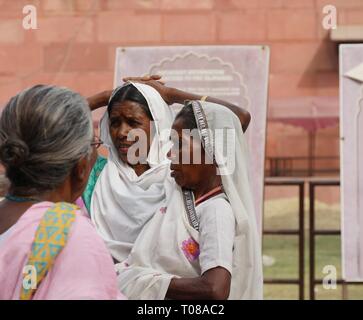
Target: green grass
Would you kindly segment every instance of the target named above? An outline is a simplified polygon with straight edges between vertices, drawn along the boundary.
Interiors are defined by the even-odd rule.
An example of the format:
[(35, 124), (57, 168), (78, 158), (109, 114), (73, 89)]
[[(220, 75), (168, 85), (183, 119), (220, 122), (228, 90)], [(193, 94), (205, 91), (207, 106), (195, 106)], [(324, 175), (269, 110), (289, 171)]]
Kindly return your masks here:
[[(264, 278), (277, 279), (298, 278), (298, 237), (290, 235), (268, 235), (263, 237), (263, 254), (275, 258), (273, 266), (264, 266)], [(298, 201), (296, 197), (291, 199), (273, 200), (265, 202), (265, 206), (264, 229), (297, 229), (298, 225)], [(329, 236), (316, 236), (316, 263), (315, 272), (316, 278), (322, 279), (325, 275), (323, 271), (324, 266), (331, 265), (336, 268), (338, 278), (341, 278), (341, 251), (340, 236)], [(315, 223), (317, 229), (340, 229), (340, 211), (338, 205), (329, 206), (323, 203), (316, 202), (316, 218)], [(265, 284), (264, 289), (264, 295), (265, 299), (298, 299), (298, 285), (289, 285)], [(309, 264), (308, 213), (308, 203), (306, 200), (305, 205), (305, 299), (309, 299)], [(343, 299), (343, 288), (339, 284), (336, 289), (324, 289), (322, 285), (318, 285), (315, 289), (316, 299)], [(345, 290), (347, 299), (363, 299), (363, 284), (361, 285), (346, 285)]]

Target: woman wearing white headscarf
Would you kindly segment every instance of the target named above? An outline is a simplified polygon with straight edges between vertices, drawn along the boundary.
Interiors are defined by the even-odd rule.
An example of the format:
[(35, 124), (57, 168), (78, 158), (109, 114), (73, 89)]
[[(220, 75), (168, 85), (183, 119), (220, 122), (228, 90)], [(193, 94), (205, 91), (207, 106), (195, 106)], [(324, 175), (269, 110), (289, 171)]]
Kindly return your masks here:
[[(112, 255), (116, 260), (121, 261), (127, 257), (133, 244), (145, 223), (151, 218), (155, 211), (166, 198), (166, 191), (164, 187), (164, 182), (168, 175), (170, 163), (166, 156), (167, 152), (165, 145), (168, 141), (167, 132), (164, 139), (159, 135), (166, 130), (170, 129), (173, 118), (172, 111), (157, 91), (150, 86), (138, 83), (130, 83), (125, 86), (116, 89), (110, 99), (107, 112), (105, 112), (100, 124), (100, 137), (109, 150), (108, 160), (98, 178), (91, 196), (90, 213), (98, 231), (106, 242)], [(136, 91), (145, 98), (150, 114), (149, 127), (139, 128), (149, 135), (150, 146), (149, 150), (145, 150), (146, 159), (141, 158), (137, 165), (130, 164), (127, 154), (133, 143), (127, 139), (128, 133), (127, 128), (120, 128), (119, 119), (123, 117), (128, 119), (132, 122), (138, 120), (135, 114), (135, 103), (129, 111), (127, 105), (123, 104), (122, 108), (113, 108), (117, 102), (131, 101), (130, 90)], [(119, 94), (125, 95), (126, 99), (119, 98)], [(130, 129), (135, 128), (131, 122)], [(139, 119), (140, 124), (146, 122)]]
[[(116, 261), (122, 261), (127, 258), (136, 239), (144, 226), (148, 222), (158, 209), (163, 208), (173, 186), (173, 182), (170, 178), (170, 162), (167, 157), (167, 153), (170, 149), (169, 132), (175, 116), (168, 104), (181, 103), (188, 99), (198, 99), (202, 97), (164, 86), (156, 80), (149, 79), (143, 83), (138, 83), (144, 78), (128, 78), (124, 80), (135, 80), (115, 89), (109, 98), (107, 109), (101, 121), (100, 128), (101, 138), (110, 153), (108, 159), (99, 157), (91, 173), (89, 182), (83, 195), (83, 200), (99, 233), (105, 241), (112, 255)], [(227, 102), (220, 102), (240, 115), (247, 128), (249, 121), (249, 113)], [(89, 99), (91, 110), (102, 106), (102, 98), (99, 103), (96, 95), (94, 99)], [(146, 134), (146, 145), (138, 144), (138, 136), (140, 130)], [(135, 153), (136, 157), (131, 156), (138, 146), (142, 152)]]
[[(173, 125), (178, 137), (172, 136), (173, 143), (178, 145), (172, 159), (172, 175), (179, 186), (175, 188), (164, 209), (159, 209), (140, 234), (127, 260), (117, 265), (119, 286), (120, 290), (131, 299), (262, 299), (262, 287), (263, 283), (261, 251), (248, 174), (248, 149), (240, 121), (236, 115), (225, 107), (213, 103), (193, 101), (185, 106), (177, 116)], [(197, 149), (199, 144), (203, 160), (201, 164), (177, 164), (175, 156), (180, 156), (185, 152), (190, 154), (190, 159)], [(182, 135), (182, 129), (197, 129), (199, 137), (187, 137)], [(217, 137), (218, 132), (223, 135)]]

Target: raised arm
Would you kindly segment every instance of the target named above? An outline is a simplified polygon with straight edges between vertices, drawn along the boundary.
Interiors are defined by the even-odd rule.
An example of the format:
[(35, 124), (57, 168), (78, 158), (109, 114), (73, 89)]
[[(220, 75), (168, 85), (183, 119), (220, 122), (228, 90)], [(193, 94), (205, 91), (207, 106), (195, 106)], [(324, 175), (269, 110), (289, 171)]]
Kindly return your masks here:
[[(202, 100), (203, 96), (190, 93), (174, 88), (165, 86), (162, 82), (151, 79), (147, 80), (143, 80), (143, 78), (137, 77), (129, 77), (122, 80), (126, 81), (130, 81), (139, 82), (147, 84), (151, 86), (158, 91), (164, 100), (169, 104), (177, 103), (182, 104), (187, 100)], [(244, 132), (246, 131), (249, 125), (251, 118), (250, 113), (246, 110), (226, 101), (216, 98), (207, 96), (206, 101), (216, 103), (222, 105), (226, 107), (236, 114), (240, 121)]]
[(112, 90), (106, 90), (91, 96), (87, 98), (86, 99), (88, 103), (91, 110), (92, 111), (105, 106), (108, 104), (108, 101), (112, 93)]
[[(92, 112), (93, 111), (102, 107), (107, 106), (109, 100), (113, 90), (106, 90), (86, 98), (87, 101)], [(155, 81), (161, 84), (163, 84), (164, 83), (160, 81), (161, 77), (162, 76), (156, 75), (146, 75), (148, 76), (134, 78), (132, 79), (137, 79), (140, 81)]]
[[(208, 96), (205, 101), (206, 101), (222, 105), (226, 107), (236, 114), (240, 121), (244, 132), (246, 131), (249, 125), (251, 118), (250, 113), (246, 110), (226, 101), (216, 98)], [(172, 103), (177, 103), (184, 104), (184, 101), (189, 100), (202, 100), (203, 96), (185, 92), (174, 88), (169, 88), (170, 92), (169, 91), (170, 99), (174, 102)]]

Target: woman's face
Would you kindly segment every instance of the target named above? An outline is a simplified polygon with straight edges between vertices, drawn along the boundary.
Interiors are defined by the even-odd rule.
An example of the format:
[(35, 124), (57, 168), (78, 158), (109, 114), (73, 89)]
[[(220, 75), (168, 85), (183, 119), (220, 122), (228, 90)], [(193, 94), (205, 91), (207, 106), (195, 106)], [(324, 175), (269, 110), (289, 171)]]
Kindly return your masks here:
[[(121, 103), (117, 103), (113, 104), (109, 118), (109, 130), (112, 141), (117, 151), (119, 157), (123, 162), (134, 166), (137, 163), (146, 163), (146, 161), (152, 139), (151, 124), (151, 120), (143, 109), (143, 108), (139, 103), (131, 101), (124, 101)], [(137, 148), (131, 148), (137, 141), (138, 143)]]
[(177, 135), (172, 134), (171, 139), (173, 143), (173, 147), (169, 154), (169, 158), (172, 160), (171, 169), (171, 175), (180, 187), (194, 190), (207, 182), (212, 177), (216, 176), (216, 167), (207, 156), (202, 146), (196, 130), (196, 128), (194, 134), (188, 135), (190, 134), (183, 133), (183, 121), (181, 118), (177, 118), (174, 122), (171, 131), (177, 133)]

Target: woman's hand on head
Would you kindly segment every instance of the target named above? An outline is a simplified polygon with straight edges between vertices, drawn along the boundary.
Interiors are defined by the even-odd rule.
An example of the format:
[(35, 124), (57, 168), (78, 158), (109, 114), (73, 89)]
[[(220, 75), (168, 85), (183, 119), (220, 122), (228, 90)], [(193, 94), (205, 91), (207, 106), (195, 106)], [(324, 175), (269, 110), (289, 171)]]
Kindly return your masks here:
[[(148, 75), (141, 77), (126, 77), (122, 79), (125, 82), (129, 81), (142, 83), (147, 84), (151, 86), (156, 89), (165, 101), (169, 104), (173, 103), (170, 98), (170, 88), (166, 87), (163, 81), (161, 81), (161, 75)], [(92, 111), (102, 107), (107, 106), (109, 100), (112, 94), (113, 90), (106, 90), (101, 92), (100, 92), (87, 98), (87, 101), (91, 110)]]
[(164, 82), (160, 80), (162, 79), (160, 75), (146, 75), (148, 76), (138, 77), (126, 77), (122, 79), (125, 82), (129, 81), (138, 83), (142, 83), (150, 86), (154, 88), (161, 96), (166, 103), (170, 105), (174, 103), (172, 92), (172, 88), (166, 86)]

